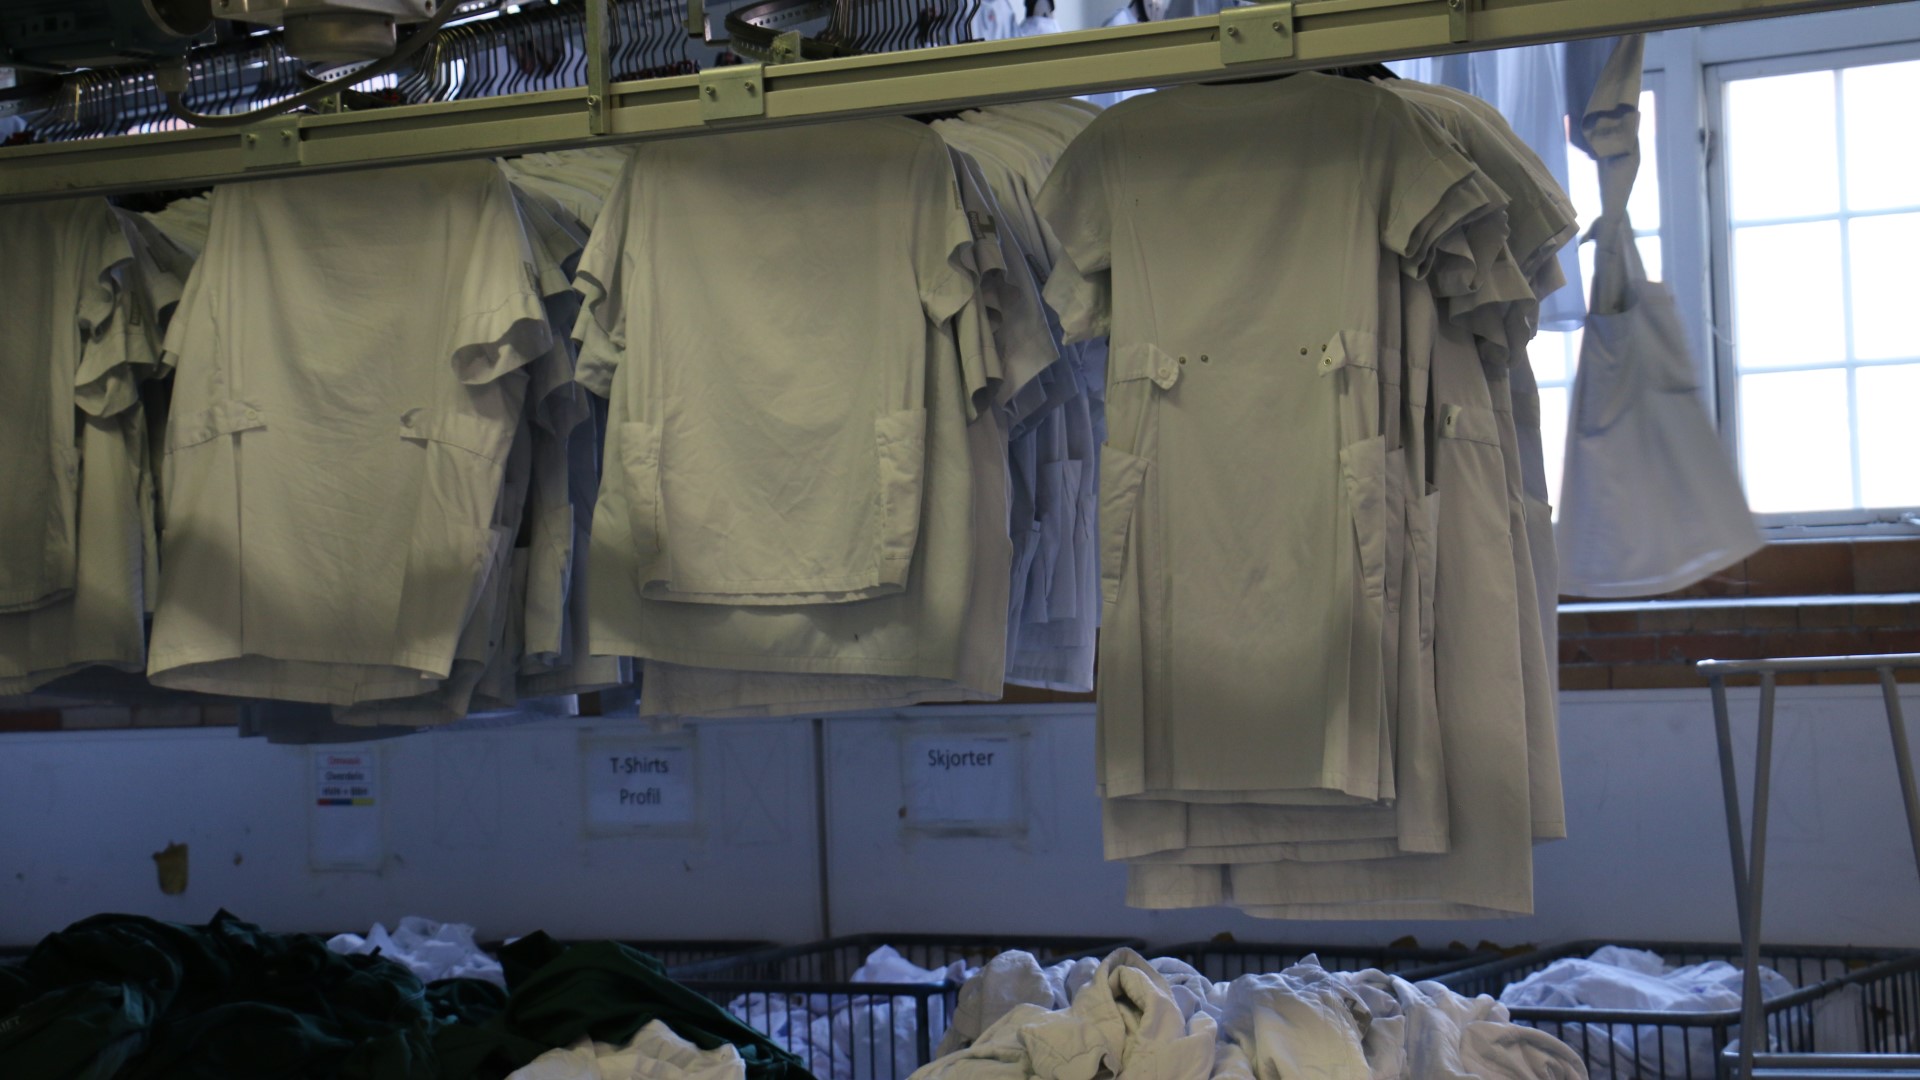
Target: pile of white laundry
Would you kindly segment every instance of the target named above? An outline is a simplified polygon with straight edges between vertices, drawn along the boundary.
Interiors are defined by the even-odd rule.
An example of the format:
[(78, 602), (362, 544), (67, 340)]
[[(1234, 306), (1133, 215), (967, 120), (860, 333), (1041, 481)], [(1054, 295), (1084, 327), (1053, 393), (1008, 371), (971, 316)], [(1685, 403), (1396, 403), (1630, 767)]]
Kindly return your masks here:
[(644, 1026), (626, 1046), (583, 1040), (571, 1047), (550, 1051), (509, 1075), (508, 1080), (746, 1080), (745, 1064), (735, 1047), (727, 1043), (705, 1052), (671, 1030), (663, 1021), (655, 1020)]
[(502, 964), (476, 943), (474, 926), (456, 923), (444, 923), (420, 916), (406, 916), (391, 933), (380, 923), (375, 923), (366, 936), (344, 933), (330, 939), (326, 945), (333, 953), (347, 955), (376, 954), (402, 964), (424, 983), (453, 978), (479, 979), (507, 988)]
[[(1567, 957), (1504, 989), (1499, 998), (1505, 1006), (1650, 1011), (1685, 1014), (1737, 1011), (1741, 1008), (1742, 968), (1717, 960), (1674, 968), (1655, 952), (1606, 945), (1585, 959)], [(1547, 1025), (1583, 1057), (1595, 1079), (1641, 1076), (1715, 1076), (1717, 1053), (1712, 1027), (1595, 1022)], [(1813, 1010), (1815, 1036), (1821, 1050), (1840, 1051), (1858, 1048), (1860, 999), (1857, 987), (1823, 999)], [(1776, 970), (1761, 968), (1761, 993), (1769, 1001), (1794, 992), (1796, 986)]]
[(1546, 1033), (1512, 1024), (1505, 1007), (1487, 997), (1467, 999), (1435, 983), (1414, 984), (1380, 971), (1328, 973), (1312, 956), (1281, 973), (1245, 975), (1229, 983), (1215, 983), (1181, 960), (1148, 960), (1124, 948), (1099, 963), (1080, 961), (1042, 969), (1028, 953), (1003, 953), (963, 988), (941, 1057), (914, 1073), (913, 1080), (1085, 1080), (1101, 1075), (1136, 1080), (1243, 1080), (1308, 1077), (1318, 1080), (1560, 1080), (1588, 1075), (1572, 1049)]
[[(836, 993), (777, 995), (755, 992), (738, 996), (727, 1004), (729, 1011), (769, 1035), (778, 1044), (799, 1056), (819, 1080), (904, 1080), (919, 1063), (920, 1002), (926, 1002), (930, 1040), (948, 1025), (945, 995), (896, 996)], [(850, 982), (868, 984), (961, 984), (977, 972), (960, 960), (938, 969), (919, 968), (890, 946), (881, 946), (850, 977)]]

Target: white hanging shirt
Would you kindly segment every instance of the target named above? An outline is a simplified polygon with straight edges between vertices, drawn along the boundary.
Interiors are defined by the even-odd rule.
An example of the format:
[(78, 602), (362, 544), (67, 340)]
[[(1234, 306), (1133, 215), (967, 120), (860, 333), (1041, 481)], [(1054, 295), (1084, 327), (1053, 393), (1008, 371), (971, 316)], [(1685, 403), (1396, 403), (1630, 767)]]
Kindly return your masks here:
[(925, 324), (945, 322), (973, 297), (974, 284), (957, 259), (974, 243), (944, 143), (922, 124), (890, 119), (662, 142), (639, 147), (599, 222), (578, 270), (578, 287), (615, 350), (625, 394), (618, 433), (630, 519), (630, 582), (606, 587), (636, 590), (649, 599), (710, 604), (789, 605), (848, 602), (899, 593), (908, 579), (926, 459)]
[[(615, 191), (582, 264), (580, 279), (593, 317), (580, 319), (582, 381), (610, 391), (612, 417), (589, 558), (591, 651), (716, 669), (957, 678), (975, 559), (967, 498), (924, 496), (919, 473), (908, 486), (904, 449), (889, 433), (923, 424), (932, 441), (913, 458), (924, 467), (962, 470), (946, 491), (967, 492), (968, 424), (925, 421), (934, 408), (975, 416), (995, 375), (986, 357), (962, 355), (985, 339), (976, 327), (959, 336), (945, 325), (975, 299), (968, 263), (975, 239), (960, 204), (947, 148), (931, 130), (910, 121), (865, 121), (778, 132), (744, 133), (645, 148), (695, 155), (662, 172), (641, 152), (627, 185)], [(904, 511), (909, 489), (917, 520), (893, 538), (913, 537), (912, 580), (927, 574), (926, 589), (909, 588), (855, 603), (684, 602), (682, 594), (659, 600), (637, 588), (643, 565), (661, 566), (662, 538), (682, 519), (697, 522), (717, 504), (710, 498), (674, 512), (675, 491), (729, 486), (732, 471), (697, 472), (670, 449), (681, 428), (700, 446), (718, 446), (702, 426), (686, 426), (705, 407), (730, 400), (738, 411), (720, 426), (804, 464), (807, 486), (835, 477), (877, 503), (873, 477), (885, 434), (896, 509)], [(724, 382), (711, 367), (664, 355), (647, 341), (695, 340), (711, 350), (715, 326), (744, 342), (726, 354), (766, 364), (765, 379), (743, 366)], [(674, 218), (661, 227), (679, 240), (670, 250), (621, 244), (608, 231), (613, 222), (646, 220), (646, 212)], [(752, 540), (778, 559), (850, 556), (820, 549), (804, 537), (779, 532)], [(679, 296), (711, 264), (713, 280), (742, 276), (738, 290)], [(849, 439), (867, 447), (864, 469), (833, 472), (819, 464), (844, 451), (859, 456)], [(671, 282), (685, 309), (642, 321), (634, 304), (665, 304)], [(772, 476), (786, 466), (762, 454), (740, 462), (741, 477)], [(817, 260), (831, 262), (838, 284), (782, 269)], [(949, 378), (961, 384), (935, 402), (928, 389)], [(755, 188), (750, 199), (719, 196), (741, 184)], [(740, 257), (750, 233), (765, 250)], [(662, 258), (658, 274), (634, 264)], [(826, 502), (845, 498), (822, 488)]]
[(148, 674), (155, 683), (180, 689), (338, 704), (418, 695), (424, 679), (444, 679), (499, 542), (491, 523), (526, 384), (521, 368), (551, 346), (531, 252), (508, 184), (494, 163), (476, 162), (249, 183), (216, 190), (209, 242), (167, 335), (167, 355), (177, 368), (167, 443), (168, 521)]
[(79, 469), (75, 406), (92, 415), (111, 415), (133, 402), (120, 337), (109, 332), (119, 293), (116, 271), (133, 258), (128, 238), (105, 199), (80, 199), (0, 206), (0, 244), (5, 244), (10, 316), (0, 323), (0, 459), (6, 462), (7, 482), (0, 486), (0, 612), (31, 610), (72, 592), (75, 582)]

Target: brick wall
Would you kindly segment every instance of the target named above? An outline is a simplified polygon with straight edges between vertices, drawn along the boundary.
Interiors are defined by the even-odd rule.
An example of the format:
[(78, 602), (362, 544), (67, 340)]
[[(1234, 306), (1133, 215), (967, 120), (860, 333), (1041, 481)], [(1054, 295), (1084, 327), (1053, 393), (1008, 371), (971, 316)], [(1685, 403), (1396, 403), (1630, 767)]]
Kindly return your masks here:
[[(1920, 540), (1873, 540), (1844, 542), (1774, 544), (1721, 574), (1635, 610), (1580, 610), (1579, 598), (1562, 597), (1560, 660), (1563, 690), (1690, 688), (1705, 685), (1691, 665), (1698, 660), (1900, 652), (1920, 652)], [(1780, 685), (1876, 683), (1874, 672), (1781, 674)], [(1920, 671), (1899, 672), (1902, 682), (1920, 682)], [(1736, 685), (1757, 679), (1732, 680)]]

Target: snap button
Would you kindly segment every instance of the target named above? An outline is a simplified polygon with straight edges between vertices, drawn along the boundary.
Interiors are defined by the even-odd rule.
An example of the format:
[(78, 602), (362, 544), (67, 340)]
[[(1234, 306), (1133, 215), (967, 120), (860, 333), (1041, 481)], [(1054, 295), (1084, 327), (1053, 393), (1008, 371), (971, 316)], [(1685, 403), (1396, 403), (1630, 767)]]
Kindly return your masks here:
[(1210, 362), (1210, 357), (1204, 354), (1200, 356), (1200, 362), (1205, 363)]
[(1306, 347), (1302, 347), (1300, 350), (1300, 355), (1305, 356), (1309, 354), (1310, 350)]
[(1331, 368), (1334, 366), (1335, 362), (1334, 358), (1329, 355), (1327, 356), (1323, 356), (1322, 363), (1322, 368)]
[(259, 413), (255, 410), (246, 410), (245, 419), (250, 422), (257, 422), (259, 419)]

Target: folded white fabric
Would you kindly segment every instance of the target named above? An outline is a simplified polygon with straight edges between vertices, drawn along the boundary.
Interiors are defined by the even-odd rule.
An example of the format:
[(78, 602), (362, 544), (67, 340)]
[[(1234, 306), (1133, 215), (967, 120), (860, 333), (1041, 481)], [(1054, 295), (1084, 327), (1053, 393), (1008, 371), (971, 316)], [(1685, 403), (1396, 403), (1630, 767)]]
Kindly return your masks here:
[(729, 1043), (705, 1052), (672, 1031), (664, 1022), (656, 1020), (645, 1025), (625, 1047), (584, 1039), (571, 1047), (549, 1051), (510, 1075), (507, 1080), (745, 1080), (745, 1065), (736, 1048)]
[[(1741, 1007), (1742, 969), (1718, 960), (1672, 969), (1655, 953), (1609, 946), (1584, 959), (1566, 958), (1501, 991), (1503, 1005), (1696, 1013), (1737, 1010)], [(1594, 1078), (1625, 1077), (1648, 1074), (1714, 1076), (1718, 1048), (1707, 1028), (1684, 1029), (1669, 1025), (1567, 1024), (1557, 1033), (1589, 1062)], [(1764, 998), (1776, 998), (1795, 990), (1791, 982), (1772, 969), (1761, 968), (1761, 987)]]
[[(1125, 948), (1107, 957), (1084, 985), (1074, 982), (1072, 964), (1045, 970), (1018, 953), (998, 956), (961, 992), (954, 1029), (987, 1021), (977, 1039), (915, 1072), (913, 1080), (1087, 1080), (1101, 1075), (1126, 1080), (1244, 1080), (1297, 1077), (1336, 1080), (1571, 1080), (1587, 1075), (1571, 1048), (1542, 1032), (1512, 1024), (1505, 1008), (1488, 997), (1466, 999), (1435, 983), (1412, 984), (1383, 972), (1329, 973), (1310, 957), (1283, 972), (1243, 976), (1231, 983), (1215, 983), (1177, 959), (1147, 960)], [(1063, 1008), (1041, 1003), (1058, 990), (1071, 999)], [(942, 1048), (965, 1038), (951, 1035)]]
[(379, 922), (364, 936), (345, 932), (332, 938), (327, 943), (330, 952), (348, 955), (377, 954), (403, 965), (424, 983), (451, 978), (469, 978), (482, 980), (506, 988), (503, 966), (474, 942), (475, 928), (466, 924), (442, 923), (425, 917), (407, 916), (402, 919), (391, 933)]

